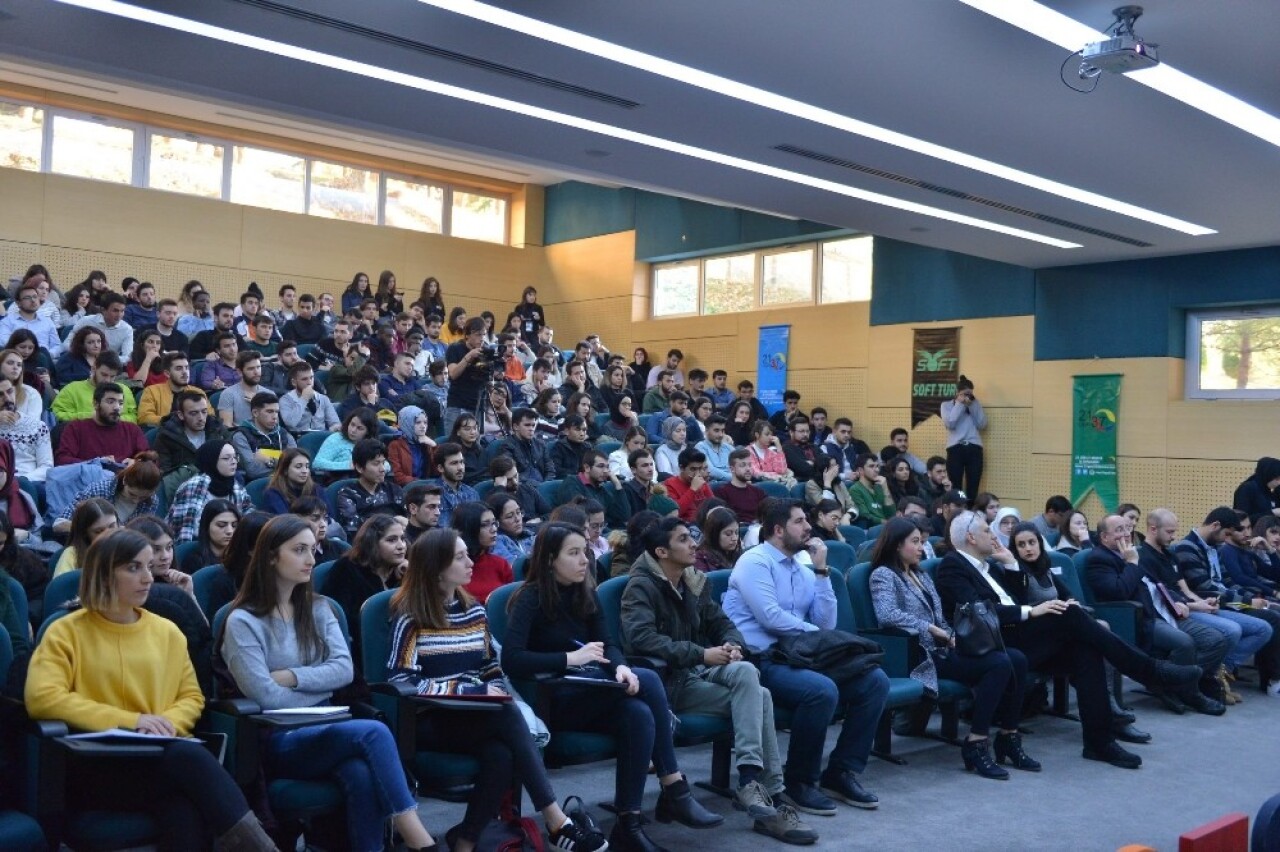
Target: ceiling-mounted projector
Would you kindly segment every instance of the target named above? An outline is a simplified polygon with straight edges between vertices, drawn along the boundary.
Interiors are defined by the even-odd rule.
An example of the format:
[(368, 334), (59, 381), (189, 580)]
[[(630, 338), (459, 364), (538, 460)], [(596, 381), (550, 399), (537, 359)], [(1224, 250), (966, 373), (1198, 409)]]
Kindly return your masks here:
[(1112, 38), (1088, 44), (1082, 49), (1082, 71), (1086, 65), (1101, 72), (1124, 73), (1153, 67), (1160, 63), (1154, 45), (1148, 45), (1141, 39), (1132, 35), (1119, 35)]
[[(1127, 5), (1112, 10), (1115, 20), (1106, 31), (1108, 37), (1085, 45), (1082, 49), (1068, 56), (1060, 70), (1061, 80), (1070, 88), (1078, 92), (1087, 93), (1094, 90), (1103, 72), (1122, 74), (1153, 67), (1159, 64), (1156, 44), (1148, 44), (1134, 32), (1134, 24), (1143, 13), (1143, 6)], [(1078, 72), (1078, 79), (1093, 82), (1089, 88), (1080, 88), (1068, 80), (1066, 69), (1069, 62), (1077, 55), (1081, 57)]]

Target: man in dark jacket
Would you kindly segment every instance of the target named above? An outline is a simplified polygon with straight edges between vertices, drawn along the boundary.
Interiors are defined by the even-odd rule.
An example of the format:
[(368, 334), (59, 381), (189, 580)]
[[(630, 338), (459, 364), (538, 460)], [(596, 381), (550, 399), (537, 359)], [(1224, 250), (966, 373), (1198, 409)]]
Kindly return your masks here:
[(788, 467), (792, 472), (797, 481), (802, 483), (812, 479), (816, 468), (827, 464), (825, 454), (812, 443), (810, 433), (811, 426), (807, 416), (798, 413), (789, 423), (789, 441), (782, 446)]
[(678, 712), (732, 717), (739, 779), (735, 800), (755, 822), (755, 830), (795, 843), (814, 843), (818, 835), (801, 822), (793, 809), (783, 804), (775, 806), (772, 798), (784, 789), (770, 694), (760, 684), (758, 669), (741, 657), (745, 639), (713, 599), (707, 576), (693, 568), (696, 548), (685, 522), (670, 517), (649, 528), (644, 535), (645, 551), (632, 567), (622, 601), (622, 640), (625, 653), (655, 657), (667, 663), (666, 682), (672, 710)]
[(158, 454), (162, 475), (167, 475), (187, 464), (195, 468), (197, 448), (209, 441), (229, 442), (230, 435), (218, 417), (209, 417), (209, 401), (203, 393), (193, 390), (183, 390), (176, 395), (174, 412), (163, 421), (155, 438), (152, 443)]
[(1234, 492), (1233, 507), (1248, 514), (1251, 522), (1255, 523), (1261, 517), (1280, 513), (1274, 497), (1274, 492), (1280, 484), (1280, 460), (1272, 457), (1262, 457), (1257, 462), (1254, 474), (1240, 484)]
[(519, 408), (512, 413), (512, 434), (492, 445), (488, 454), (490, 459), (497, 455), (504, 454), (512, 457), (523, 480), (535, 484), (555, 478), (552, 465), (549, 459), (545, 444), (534, 436), (538, 414), (531, 409)]
[(622, 484), (610, 473), (607, 455), (599, 450), (590, 448), (583, 454), (579, 472), (564, 477), (557, 492), (556, 501), (558, 505), (566, 505), (579, 496), (598, 502), (605, 510), (609, 526), (616, 529), (625, 527), (630, 518), (628, 499), (621, 490)]

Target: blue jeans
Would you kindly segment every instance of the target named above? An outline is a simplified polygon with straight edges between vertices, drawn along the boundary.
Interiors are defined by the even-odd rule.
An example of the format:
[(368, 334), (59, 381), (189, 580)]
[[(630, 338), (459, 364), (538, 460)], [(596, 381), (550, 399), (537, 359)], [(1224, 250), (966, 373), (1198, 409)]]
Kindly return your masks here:
[(879, 719), (884, 709), (889, 689), (889, 679), (882, 669), (873, 668), (840, 686), (819, 672), (761, 660), (761, 684), (771, 692), (775, 705), (792, 710), (791, 734), (784, 776), (786, 784), (816, 784), (819, 780), (826, 730), (834, 718), (837, 708), (843, 705), (845, 716), (838, 739), (828, 762), (829, 771), (862, 773), (865, 769)]
[(344, 796), (351, 849), (357, 852), (379, 852), (383, 847), (385, 825), (388, 818), (416, 808), (417, 803), (408, 786), (391, 733), (384, 724), (368, 720), (350, 720), (328, 724), (276, 731), (269, 738), (266, 757), (268, 776), (308, 780), (332, 778), (341, 786)]
[(1189, 616), (1194, 620), (1206, 624), (1223, 633), (1230, 645), (1224, 663), (1233, 670), (1248, 660), (1270, 640), (1273, 631), (1270, 625), (1262, 619), (1224, 608), (1215, 614), (1194, 612)]
[(659, 676), (650, 669), (634, 669), (640, 688), (636, 696), (627, 696), (624, 691), (591, 687), (558, 689), (553, 705), (549, 727), (554, 731), (587, 731), (611, 734), (618, 738), (615, 789), (615, 806), (621, 812), (640, 812), (649, 764), (652, 759), (658, 778), (679, 771), (674, 749), (671, 717), (665, 689)]

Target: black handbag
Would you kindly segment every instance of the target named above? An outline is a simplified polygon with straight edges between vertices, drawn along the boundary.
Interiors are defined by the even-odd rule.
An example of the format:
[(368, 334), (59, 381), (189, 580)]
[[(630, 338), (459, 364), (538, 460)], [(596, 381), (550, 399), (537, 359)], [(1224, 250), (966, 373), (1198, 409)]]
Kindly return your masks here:
[(1004, 644), (998, 617), (993, 607), (981, 600), (957, 605), (952, 622), (955, 634), (955, 651), (962, 656), (981, 657), (993, 651), (1004, 650)]

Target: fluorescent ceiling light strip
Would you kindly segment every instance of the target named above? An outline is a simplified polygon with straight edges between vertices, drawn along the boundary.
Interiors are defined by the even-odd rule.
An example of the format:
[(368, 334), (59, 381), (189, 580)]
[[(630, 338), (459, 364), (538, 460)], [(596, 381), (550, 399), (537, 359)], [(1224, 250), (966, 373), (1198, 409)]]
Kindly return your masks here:
[[(1280, 146), (1280, 119), (1217, 88), (1161, 62), (1155, 67), (1125, 74), (1131, 79), (1274, 145)], [(1105, 38), (1106, 34), (1031, 0), (959, 0), (967, 5), (1035, 35), (1069, 51), (1080, 50), (1085, 44)]]
[(802, 185), (872, 203), (1065, 249), (1080, 248), (1080, 244), (842, 184), (654, 136), (443, 83), (377, 66), (122, 3), (117, 0), (55, 0), (63, 4), (104, 13), (353, 74), (542, 120)]
[(1212, 229), (1083, 189), (1069, 185), (881, 127), (801, 101), (561, 27), (471, 0), (416, 0), (421, 3), (482, 21), (752, 104), (917, 153), (1029, 187), (1057, 196), (1195, 236), (1217, 233)]

